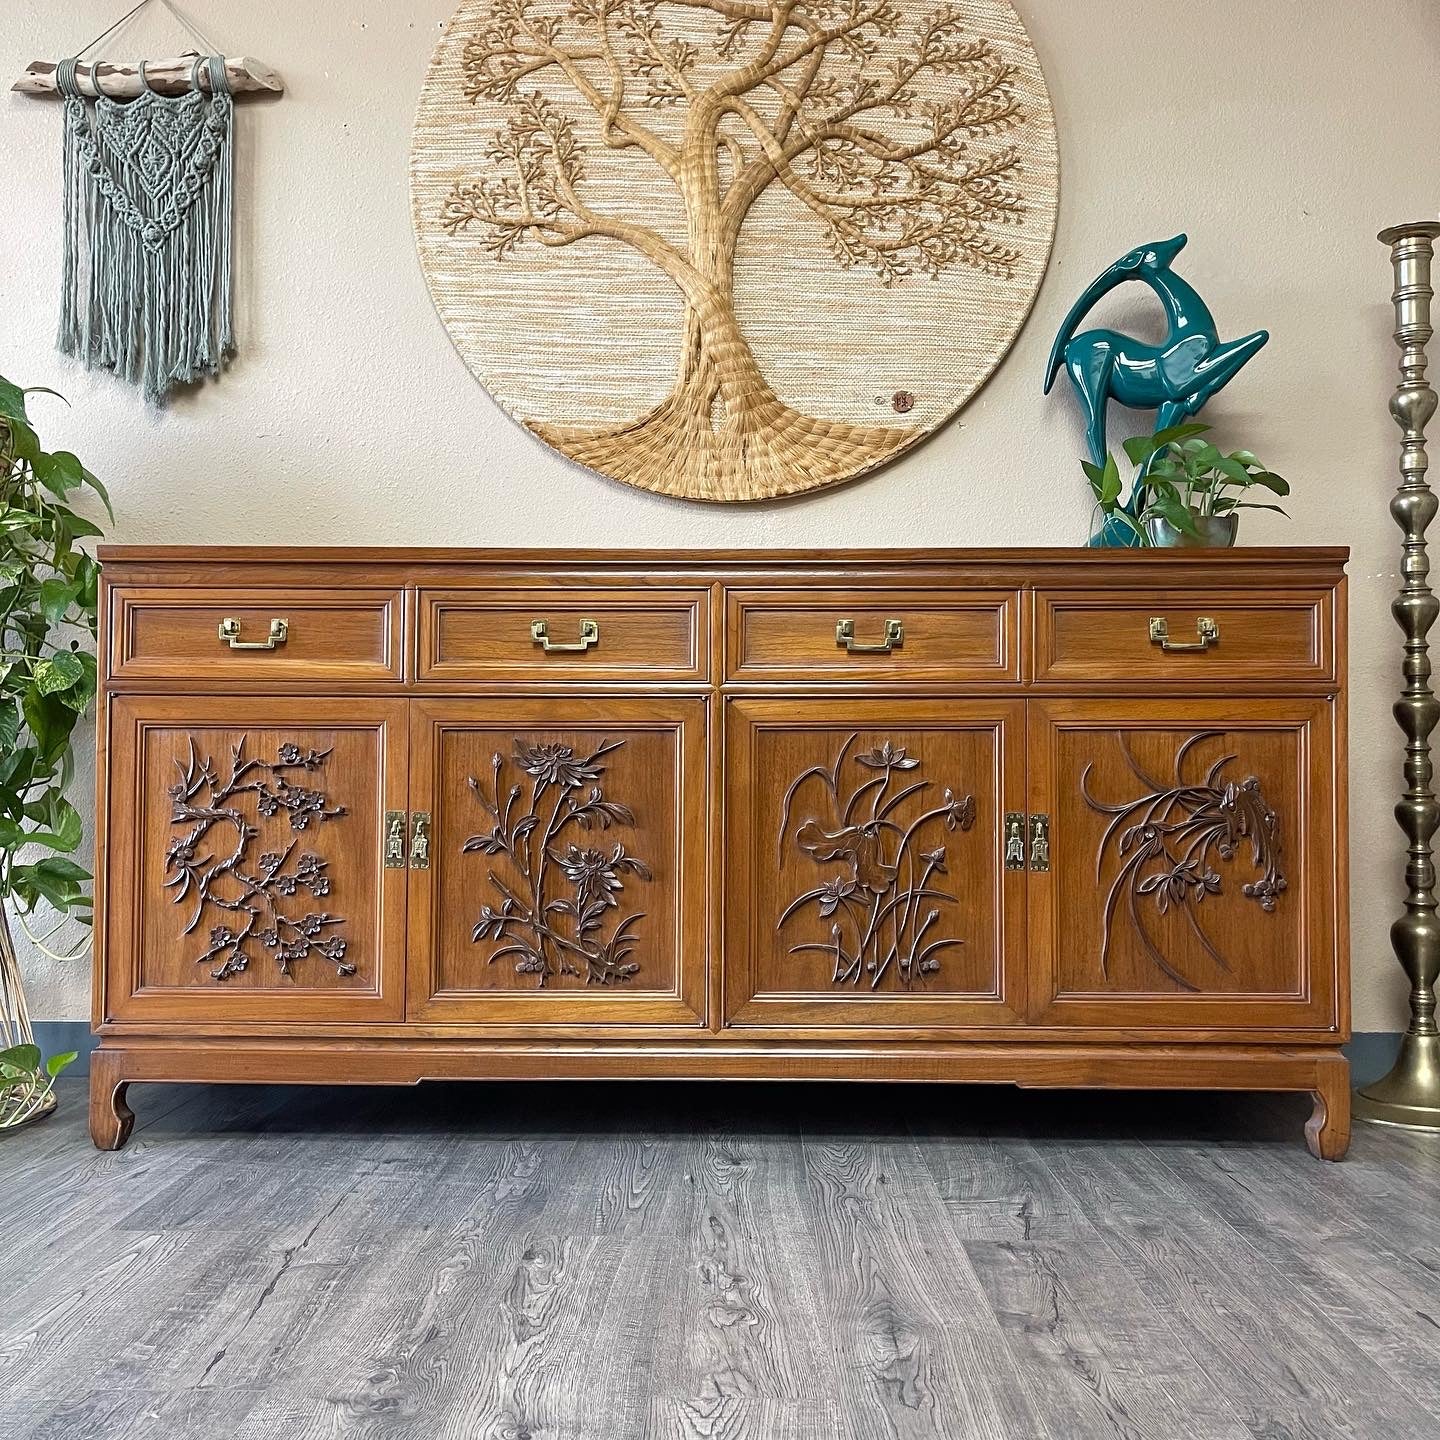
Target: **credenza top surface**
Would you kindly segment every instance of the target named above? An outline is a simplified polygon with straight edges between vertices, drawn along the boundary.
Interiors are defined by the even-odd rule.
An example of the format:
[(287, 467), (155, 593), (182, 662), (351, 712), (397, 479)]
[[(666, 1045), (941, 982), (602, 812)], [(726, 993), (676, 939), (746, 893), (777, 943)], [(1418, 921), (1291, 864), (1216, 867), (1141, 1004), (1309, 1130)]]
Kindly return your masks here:
[(1233, 584), (1245, 577), (1264, 582), (1303, 571), (1307, 578), (1338, 581), (1349, 558), (1348, 547), (1241, 547), (1229, 550), (1090, 550), (1080, 547), (847, 549), (701, 549), (183, 546), (101, 545), (100, 562), (115, 572), (192, 571), (194, 584), (203, 580), (206, 567), (362, 569), (389, 584), (418, 569), (592, 572), (638, 571), (698, 577), (731, 573), (845, 571), (877, 572), (950, 570), (959, 574), (1000, 572), (1015, 583), (1053, 579), (1075, 584), (1120, 580), (1182, 583), (1210, 578)]

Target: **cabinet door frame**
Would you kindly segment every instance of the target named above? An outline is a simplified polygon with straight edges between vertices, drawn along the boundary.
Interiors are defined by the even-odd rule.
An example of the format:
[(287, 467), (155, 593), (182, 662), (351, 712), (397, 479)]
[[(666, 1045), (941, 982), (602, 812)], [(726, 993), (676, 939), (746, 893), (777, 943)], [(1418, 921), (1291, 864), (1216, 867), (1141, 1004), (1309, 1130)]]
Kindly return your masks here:
[[(1075, 698), (1031, 700), (1028, 740), (1031, 813), (1050, 814), (1051, 870), (1029, 873), (1028, 897), (1033, 1001), (1032, 1022), (1049, 1030), (1079, 1030), (1096, 1034), (1120, 1031), (1143, 1038), (1170, 1038), (1187, 1031), (1206, 1039), (1269, 1039), (1324, 1038), (1329, 1044), (1349, 1037), (1343, 985), (1348, 901), (1342, 826), (1343, 788), (1335, 783), (1337, 708), (1333, 699), (1315, 698)], [(1297, 732), (1297, 835), (1281, 837), (1285, 855), (1299, 859), (1304, 884), (1290, 886), (1284, 894), (1302, 907), (1299, 988), (1292, 992), (1174, 993), (1060, 993), (1056, 903), (1057, 878), (1067, 861), (1065, 828), (1054, 820), (1060, 810), (1056, 756), (1056, 738), (1065, 730), (1107, 727), (1187, 733), (1213, 729), (1238, 733), (1270, 731)]]
[(457, 798), (437, 794), (442, 736), (447, 729), (563, 729), (569, 724), (606, 723), (617, 729), (676, 733), (678, 766), (675, 826), (678, 852), (676, 965), (675, 984), (670, 990), (629, 993), (620, 988), (438, 990), (435, 894), (439, 870), (411, 870), (409, 900), (410, 955), (407, 976), (408, 1020), (425, 1025), (462, 1025), (479, 1033), (512, 1029), (548, 1035), (564, 1030), (597, 1034), (611, 1027), (622, 1035), (641, 1027), (681, 1027), (692, 1031), (706, 1024), (711, 925), (708, 901), (708, 736), (712, 702), (703, 694), (656, 694), (644, 696), (562, 695), (416, 699), (411, 702), (410, 765), (412, 812), (430, 813), (432, 834), (442, 834), (441, 807)]
[[(408, 786), (408, 700), (364, 697), (300, 698), (293, 695), (257, 694), (186, 696), (128, 693), (108, 697), (104, 720), (106, 735), (102, 909), (96, 920), (105, 986), (95, 1017), (99, 1022), (194, 1021), (208, 1025), (305, 1024), (395, 1023), (404, 1019), (407, 901), (405, 872), (382, 867), (384, 812), (405, 809)], [(145, 811), (141, 766), (146, 729), (182, 729), (188, 725), (232, 729), (293, 727), (297, 730), (379, 730), (381, 749), (373, 834), (343, 838), (368, 847), (376, 870), (377, 973), (370, 990), (306, 989), (302, 979), (229, 990), (221, 981), (186, 989), (141, 986), (141, 921), (147, 906), (168, 903), (168, 897), (141, 894), (145, 874), (136, 831)], [(332, 835), (324, 837), (332, 847), (343, 842)]]
[[(723, 1023), (728, 1031), (776, 1031), (807, 1040), (905, 1039), (954, 1038), (957, 1032), (1012, 1032), (1022, 1025), (1029, 1006), (1026, 955), (1025, 873), (1003, 867), (1004, 813), (1023, 809), (1026, 790), (1026, 701), (1016, 698), (941, 698), (868, 694), (799, 698), (733, 694), (726, 701), (720, 891), (724, 908)], [(751, 739), (759, 730), (804, 728), (808, 724), (823, 728), (972, 730), (990, 727), (996, 736), (996, 768), (990, 783), (999, 805), (992, 821), (996, 882), (994, 921), (996, 927), (997, 989), (993, 996), (952, 993), (866, 996), (863, 1015), (850, 996), (758, 993), (752, 925), (753, 866), (761, 855), (773, 854), (774, 836), (754, 834), (753, 809), (742, 801), (756, 787)]]

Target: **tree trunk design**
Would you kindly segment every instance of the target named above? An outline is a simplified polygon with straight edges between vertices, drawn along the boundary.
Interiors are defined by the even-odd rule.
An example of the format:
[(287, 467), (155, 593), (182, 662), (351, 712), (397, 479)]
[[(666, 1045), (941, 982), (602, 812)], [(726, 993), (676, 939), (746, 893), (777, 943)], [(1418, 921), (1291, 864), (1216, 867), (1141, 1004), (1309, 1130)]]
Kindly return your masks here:
[[(531, 243), (558, 249), (596, 240), (628, 246), (673, 281), (683, 304), (683, 336), (672, 390), (659, 404), (617, 425), (524, 421), (534, 434), (569, 457), (617, 479), (667, 493), (721, 501), (787, 494), (842, 480), (875, 467), (921, 438), (929, 427), (853, 423), (806, 414), (775, 393), (737, 321), (733, 269), (739, 236), (759, 196), (778, 186), (822, 228), (837, 267), (869, 267), (884, 286), (964, 266), (1005, 282), (1013, 278), (1022, 253), (995, 232), (1025, 222), (1019, 147), (1003, 140), (1034, 118), (1020, 98), (1019, 65), (990, 39), (971, 33), (959, 9), (876, 0), (846, 8), (815, 0), (489, 0), (461, 11), (470, 25), (458, 76), (466, 99), (500, 105), (509, 117), (487, 146), (485, 170), (455, 178), (434, 219), (450, 236), (469, 235), (498, 263)], [(593, 123), (603, 143), (677, 190), (686, 220), (684, 243), (637, 218), (595, 176)], [(711, 51), (693, 41), (695, 18), (708, 12), (716, 26)]]

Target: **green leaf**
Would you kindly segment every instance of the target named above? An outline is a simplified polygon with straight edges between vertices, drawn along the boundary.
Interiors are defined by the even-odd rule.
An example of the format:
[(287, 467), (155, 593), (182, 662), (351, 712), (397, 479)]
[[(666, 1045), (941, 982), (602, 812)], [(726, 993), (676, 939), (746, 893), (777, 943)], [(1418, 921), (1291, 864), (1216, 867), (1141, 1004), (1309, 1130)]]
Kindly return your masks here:
[(1262, 472), (1252, 475), (1252, 482), (1265, 488), (1280, 496), (1286, 496), (1290, 494), (1290, 486), (1282, 477), (1272, 472)]
[(67, 511), (65, 522), (66, 527), (72, 536), (76, 538), (93, 537), (102, 537), (105, 533), (103, 529), (83, 517)]
[(45, 1068), (48, 1075), (53, 1079), (78, 1058), (78, 1052), (72, 1051), (53, 1055), (46, 1061)]
[(28, 833), (27, 839), (32, 843), (41, 844), (60, 851), (69, 852), (77, 849), (83, 837), (83, 826), (78, 810), (56, 789), (46, 791), (37, 801), (25, 806), (27, 816), (41, 825), (42, 829)]
[(1257, 502), (1237, 502), (1236, 509), (1253, 509), (1270, 511), (1289, 518), (1287, 511), (1276, 505)]
[(69, 689), (84, 677), (84, 667), (78, 655), (70, 652), (62, 652), (38, 662), (34, 669), (33, 676), (36, 687), (41, 695), (52, 696)]
[[(33, 687), (26, 692), (22, 703), (25, 721), (40, 757), (47, 767), (53, 766), (65, 750), (77, 719), (77, 712), (53, 695), (42, 693), (38, 687)], [(5, 783), (4, 767), (0, 764), (0, 784)]]
[(1158, 502), (1155, 508), (1162, 517), (1175, 528), (1187, 534), (1198, 534), (1198, 528), (1194, 514), (1189, 507), (1180, 502), (1165, 498)]
[(42, 582), (40, 588), (40, 608), (48, 623), (53, 626), (59, 624), (81, 593), (81, 585), (57, 576), (50, 576)]
[(1209, 432), (1211, 426), (1196, 422), (1185, 422), (1157, 431), (1154, 436), (1157, 447), (1188, 440), (1192, 437)]
[(86, 470), (84, 474), (86, 484), (99, 496), (105, 508), (108, 517), (113, 524), (115, 518), (110, 496), (106, 487), (94, 474)]
[(20, 1044), (0, 1052), (0, 1064), (19, 1071), (33, 1073), (38, 1072), (41, 1064), (41, 1053), (39, 1047), (33, 1044)]
[(1217, 473), (1223, 476), (1230, 482), (1243, 488), (1249, 486), (1252, 482), (1250, 474), (1243, 464), (1233, 458), (1221, 455), (1215, 462), (1214, 468)]
[(36, 433), (24, 420), (16, 418), (7, 418), (6, 423), (12, 438), (13, 453), (20, 459), (31, 465), (42, 453)]
[(14, 704), (8, 700), (0, 703), (0, 753), (7, 752), (14, 745), (19, 733), (20, 719), (19, 713)]
[(69, 491), (85, 484), (85, 470), (78, 458), (72, 452), (60, 451), (52, 454), (41, 454), (34, 460), (32, 467), (36, 477), (42, 485), (63, 500)]
[(17, 894), (22, 896), (33, 909), (36, 897), (44, 897), (56, 911), (65, 912), (76, 906), (90, 904), (83, 887), (90, 881), (89, 873), (69, 860), (59, 857), (47, 857), (29, 865), (12, 867), (10, 874), (11, 883)]
[(0, 375), (0, 417), (9, 420), (25, 421), (27, 417), (24, 397), (26, 392)]
[(1123, 443), (1124, 451), (1131, 462), (1136, 465), (1142, 465), (1158, 449), (1163, 448), (1163, 443), (1158, 436), (1141, 435), (1126, 439)]

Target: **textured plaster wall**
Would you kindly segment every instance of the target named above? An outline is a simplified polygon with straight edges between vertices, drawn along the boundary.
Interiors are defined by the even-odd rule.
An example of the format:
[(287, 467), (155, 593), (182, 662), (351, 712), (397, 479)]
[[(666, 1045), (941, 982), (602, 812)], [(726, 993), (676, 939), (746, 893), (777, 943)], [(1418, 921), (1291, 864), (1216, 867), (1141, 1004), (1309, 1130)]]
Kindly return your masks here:
[[(155, 412), (113, 379), (84, 374), (52, 351), (57, 292), (60, 110), (55, 103), (0, 97), (0, 374), (65, 391), (74, 406), (37, 409), (48, 441), (77, 450), (111, 485), (118, 511), (115, 539), (131, 542), (769, 546), (1068, 544), (1085, 534), (1089, 506), (1077, 466), (1079, 423), (1068, 397), (1038, 393), (1049, 341), (1075, 292), (1131, 243), (1189, 231), (1183, 271), (1208, 298), (1225, 333), (1267, 326), (1273, 341), (1206, 416), (1295, 481), (1292, 523), (1261, 514), (1244, 521), (1250, 543), (1342, 543), (1351, 546), (1351, 836), (1356, 1029), (1396, 1028), (1403, 1011), (1403, 985), (1388, 952), (1387, 927), (1400, 901), (1399, 838), (1391, 814), (1400, 750), (1389, 708), (1398, 673), (1398, 637), (1387, 607), (1396, 582), (1397, 537), (1385, 507), (1393, 484), (1395, 431), (1385, 408), (1394, 373), (1388, 263), (1375, 231), (1440, 209), (1440, 13), (1431, 0), (1189, 0), (1019, 0), (1053, 92), (1061, 141), (1063, 195), (1054, 257), (1032, 321), (992, 381), (954, 422), (912, 456), (866, 480), (804, 500), (744, 508), (706, 508), (631, 491), (570, 467), (509, 423), (464, 370), (433, 311), (415, 260), (408, 209), (407, 158), (415, 97), (450, 1), (212, 0), (186, 7), (220, 47), (275, 63), (289, 86), (284, 101), (240, 106), (238, 313), (244, 355), (226, 378)], [(33, 57), (65, 55), (115, 18), (116, 0), (21, 0), (0, 14), (0, 84)], [(60, 1019), (87, 1014), (88, 971), (32, 955), (27, 969), (37, 1016)], [(114, 55), (174, 51), (174, 24), (158, 5), (131, 25)], [(90, 810), (88, 763), (76, 780), (77, 803)]]

